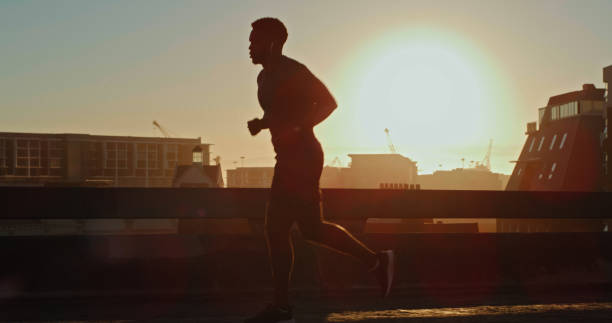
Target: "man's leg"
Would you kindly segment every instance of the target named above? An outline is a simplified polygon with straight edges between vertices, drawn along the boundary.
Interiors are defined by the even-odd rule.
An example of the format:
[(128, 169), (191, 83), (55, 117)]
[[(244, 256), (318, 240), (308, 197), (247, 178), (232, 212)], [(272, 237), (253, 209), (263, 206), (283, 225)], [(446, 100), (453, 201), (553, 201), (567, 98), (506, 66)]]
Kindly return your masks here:
[(268, 204), (265, 221), (265, 234), (268, 246), (269, 256), (273, 274), (275, 295), (274, 300), (276, 306), (287, 306), (289, 302), (288, 295), (289, 282), (291, 278), (293, 263), (293, 247), (291, 239), (290, 230), (293, 223), (289, 208), (281, 201), (277, 201), (271, 200)]
[(362, 261), (375, 274), (381, 288), (382, 296), (386, 297), (390, 294), (394, 273), (394, 253), (391, 249), (375, 253), (367, 247), (342, 227), (336, 224), (329, 222), (323, 220), (320, 203), (315, 203), (317, 207), (304, 208), (305, 213), (300, 213), (297, 218), (303, 237), (308, 241), (315, 244), (332, 249), (338, 252), (350, 255)]
[(370, 249), (341, 226), (337, 224), (329, 222), (323, 220), (320, 203), (310, 206), (304, 209), (303, 213), (297, 218), (300, 230), (304, 238), (308, 241), (315, 244), (332, 249), (338, 252), (352, 256), (357, 259), (362, 261), (368, 268), (372, 268), (376, 266), (378, 259), (377, 254)]

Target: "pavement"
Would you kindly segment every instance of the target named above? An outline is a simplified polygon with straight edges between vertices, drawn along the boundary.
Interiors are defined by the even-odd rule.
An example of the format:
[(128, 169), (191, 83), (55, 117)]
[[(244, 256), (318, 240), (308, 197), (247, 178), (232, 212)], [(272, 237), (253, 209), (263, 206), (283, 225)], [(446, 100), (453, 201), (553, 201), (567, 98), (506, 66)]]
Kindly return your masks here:
[[(383, 300), (367, 293), (348, 295), (294, 295), (295, 313), (296, 322), (312, 323), (327, 322), (370, 322), (374, 323), (399, 322), (434, 322), (438, 323), (455, 322), (466, 323), (539, 322), (612, 322), (612, 295), (565, 294), (549, 295), (537, 299), (520, 294), (498, 295), (480, 299), (467, 293), (423, 298), (407, 294), (399, 295)], [(218, 323), (241, 322), (246, 317), (263, 308), (267, 302), (264, 295), (241, 295), (174, 297), (103, 297), (15, 300), (0, 301), (0, 322), (39, 323), (43, 322), (54, 323), (132, 322), (181, 323)]]

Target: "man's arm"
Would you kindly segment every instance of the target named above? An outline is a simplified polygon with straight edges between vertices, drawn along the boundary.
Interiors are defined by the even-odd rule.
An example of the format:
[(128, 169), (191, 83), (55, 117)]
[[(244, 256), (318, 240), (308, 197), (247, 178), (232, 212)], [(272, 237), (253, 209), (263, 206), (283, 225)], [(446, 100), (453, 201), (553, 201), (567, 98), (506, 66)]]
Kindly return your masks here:
[(307, 116), (306, 121), (308, 125), (313, 127), (320, 123), (328, 117), (337, 107), (337, 103), (325, 85), (310, 72), (310, 98), (312, 106), (306, 111), (310, 110)]
[(296, 122), (300, 125), (312, 128), (324, 120), (336, 109), (337, 105), (335, 100), (324, 84), (305, 67), (303, 70), (296, 74), (291, 82), (293, 91), (294, 102), (296, 111), (295, 117), (297, 118)]
[[(250, 134), (253, 136), (257, 135), (260, 131), (264, 129), (268, 129), (270, 126), (269, 115), (270, 114), (265, 111), (264, 110), (264, 115), (261, 119), (257, 118), (251, 120), (247, 122), (247, 124)], [(262, 76), (263, 70), (260, 72), (257, 77), (257, 81), (258, 87), (260, 87), (262, 82)]]
[(270, 128), (269, 127), (269, 116), (268, 114), (264, 112), (264, 116), (261, 119), (257, 118), (251, 120), (247, 122), (248, 128), (252, 136), (254, 136), (258, 134), (261, 130)]

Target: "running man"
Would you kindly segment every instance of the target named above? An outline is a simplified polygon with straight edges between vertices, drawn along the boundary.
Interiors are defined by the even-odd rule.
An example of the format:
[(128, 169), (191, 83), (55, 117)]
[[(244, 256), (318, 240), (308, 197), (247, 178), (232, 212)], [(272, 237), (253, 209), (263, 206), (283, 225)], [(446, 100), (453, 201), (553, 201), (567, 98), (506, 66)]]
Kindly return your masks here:
[(288, 292), (293, 263), (293, 248), (290, 233), (291, 226), (296, 221), (303, 238), (316, 245), (321, 245), (361, 260), (377, 277), (382, 289), (383, 298), (388, 295), (391, 287), (394, 265), (393, 252), (389, 250), (375, 253), (339, 225), (324, 221), (321, 211), (321, 201), (319, 182), (323, 166), (323, 152), (312, 128), (327, 118), (337, 106), (335, 100), (323, 83), (302, 64), (282, 54), (282, 49), (288, 35), (285, 27), (281, 21), (275, 18), (262, 18), (252, 23), (249, 51), (253, 64), (260, 64), (264, 67), (257, 77), (258, 99), (264, 114), (261, 119), (254, 119), (248, 122), (248, 130), (254, 136), (264, 129), (269, 129), (276, 156), (276, 164), (265, 221), (265, 230), (274, 281), (274, 303), (245, 323), (262, 323), (293, 322), (292, 308), (289, 303)]

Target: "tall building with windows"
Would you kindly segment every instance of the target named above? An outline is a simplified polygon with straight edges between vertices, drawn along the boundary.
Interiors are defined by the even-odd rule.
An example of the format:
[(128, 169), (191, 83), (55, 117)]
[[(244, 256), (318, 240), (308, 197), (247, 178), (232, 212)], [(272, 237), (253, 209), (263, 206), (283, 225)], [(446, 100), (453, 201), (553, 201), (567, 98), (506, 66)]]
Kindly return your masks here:
[(132, 187), (171, 187), (177, 166), (192, 164), (192, 150), (197, 146), (201, 147), (203, 154), (203, 164), (208, 166), (210, 157), (210, 144), (202, 144), (200, 138), (169, 138), (114, 136), (102, 136), (83, 134), (58, 134), (14, 133), (0, 132), (0, 185), (102, 185)]
[(600, 191), (603, 185), (602, 176), (603, 172), (602, 163), (601, 135), (604, 128), (604, 97), (605, 89), (597, 89), (593, 84), (584, 84), (582, 90), (567, 93), (551, 97), (546, 107), (539, 109), (539, 130), (533, 122), (527, 125), (527, 138), (505, 190), (538, 190), (561, 191)]
[(612, 142), (609, 138), (610, 126), (610, 120), (612, 116), (612, 99), (610, 96), (610, 85), (612, 82), (612, 65), (603, 69), (603, 80), (606, 85), (604, 119), (604, 130), (602, 134), (603, 159), (604, 179), (604, 187), (606, 191), (612, 191)]
[[(505, 190), (550, 191), (601, 191), (604, 186), (604, 177), (602, 135), (604, 131), (605, 89), (597, 89), (593, 84), (584, 84), (582, 90), (567, 93), (551, 97), (546, 107), (539, 109), (539, 130), (534, 122), (527, 125), (527, 138)], [(544, 219), (532, 220), (524, 219), (497, 219), (497, 232), (597, 231), (603, 231), (604, 224), (601, 220), (579, 219), (550, 220)]]

